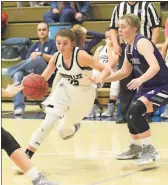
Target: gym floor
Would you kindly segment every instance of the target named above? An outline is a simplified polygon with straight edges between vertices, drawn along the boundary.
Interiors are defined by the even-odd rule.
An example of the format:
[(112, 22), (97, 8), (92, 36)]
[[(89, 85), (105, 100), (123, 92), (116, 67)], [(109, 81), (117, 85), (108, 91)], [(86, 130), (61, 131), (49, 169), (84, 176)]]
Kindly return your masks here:
[[(129, 142), (129, 136), (126, 124), (117, 124), (113, 121), (83, 120), (81, 123), (81, 128), (74, 137), (68, 140), (64, 140), (60, 139), (56, 131), (56, 127), (41, 146), (36, 155), (32, 159), (33, 163), (40, 171), (44, 171), (50, 174), (47, 178), (61, 185), (127, 185), (125, 184), (134, 185), (168, 185), (168, 178), (167, 174), (168, 170), (168, 139), (167, 135), (168, 131), (168, 122), (155, 122), (156, 124), (151, 123), (152, 134), (153, 138), (153, 143), (157, 150), (161, 154), (161, 159), (155, 162), (151, 165), (147, 165), (143, 167), (140, 167), (135, 164), (135, 160), (116, 160), (114, 156), (126, 149), (127, 149)], [(43, 111), (37, 106), (31, 105), (26, 106), (26, 110), (25, 119), (13, 119), (12, 105), (6, 105), (6, 103), (2, 105), (2, 125), (6, 130), (10, 131), (24, 149), (25, 149), (34, 130), (40, 125), (44, 115)], [(17, 175), (12, 170), (13, 164), (4, 151), (2, 153), (2, 185), (30, 185), (31, 183), (27, 177), (23, 175)], [(3, 118), (7, 115), (11, 115), (11, 118)]]

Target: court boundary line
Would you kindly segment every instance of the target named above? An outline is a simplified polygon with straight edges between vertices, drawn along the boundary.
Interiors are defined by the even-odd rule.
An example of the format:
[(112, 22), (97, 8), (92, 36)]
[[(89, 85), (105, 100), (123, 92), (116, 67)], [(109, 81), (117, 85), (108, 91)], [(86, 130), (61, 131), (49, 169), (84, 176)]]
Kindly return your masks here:
[[(58, 152), (48, 153), (44, 153), (34, 154), (34, 156), (48, 156), (63, 155), (70, 155), (75, 153), (75, 151), (73, 152)], [(111, 154), (115, 152), (109, 151), (111, 150), (103, 151), (99, 150), (95, 151), (91, 151), (90, 149), (90, 151), (86, 150), (82, 150), (82, 152), (86, 152), (90, 153), (88, 152), (101, 153), (111, 153)], [(168, 151), (168, 148), (164, 148), (166, 149), (157, 149), (157, 151), (162, 151), (160, 152), (164, 151)]]

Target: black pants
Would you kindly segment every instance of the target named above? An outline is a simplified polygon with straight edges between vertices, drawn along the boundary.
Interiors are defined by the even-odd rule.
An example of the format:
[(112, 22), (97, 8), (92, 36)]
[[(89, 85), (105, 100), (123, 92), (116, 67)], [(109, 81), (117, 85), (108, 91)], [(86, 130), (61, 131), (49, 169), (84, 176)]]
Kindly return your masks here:
[(2, 128), (1, 129), (1, 148), (5, 150), (7, 153), (9, 157), (10, 157), (10, 156), (13, 152), (19, 148), (20, 148), (20, 145), (18, 143), (11, 134)]
[[(120, 80), (120, 91), (119, 95), (120, 99), (120, 113), (121, 117), (125, 119), (126, 117), (127, 111), (134, 96), (136, 92), (135, 90), (130, 90), (127, 88), (127, 84), (134, 78), (133, 71), (128, 77), (122, 80)], [(125, 44), (121, 44), (122, 51), (122, 55), (119, 58), (119, 68), (121, 68), (123, 64), (125, 55), (125, 46), (126, 46)]]

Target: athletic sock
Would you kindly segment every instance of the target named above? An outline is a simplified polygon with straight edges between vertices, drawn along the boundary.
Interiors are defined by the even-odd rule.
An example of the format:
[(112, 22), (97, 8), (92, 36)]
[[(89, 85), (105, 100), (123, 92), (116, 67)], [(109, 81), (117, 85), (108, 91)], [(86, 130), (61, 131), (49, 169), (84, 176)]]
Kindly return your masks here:
[(141, 143), (143, 147), (145, 144), (145, 146), (148, 145), (152, 145), (152, 140), (151, 136), (146, 138), (141, 139)]
[(141, 145), (141, 140), (139, 139), (132, 139), (131, 142), (133, 144), (141, 146), (142, 144)]

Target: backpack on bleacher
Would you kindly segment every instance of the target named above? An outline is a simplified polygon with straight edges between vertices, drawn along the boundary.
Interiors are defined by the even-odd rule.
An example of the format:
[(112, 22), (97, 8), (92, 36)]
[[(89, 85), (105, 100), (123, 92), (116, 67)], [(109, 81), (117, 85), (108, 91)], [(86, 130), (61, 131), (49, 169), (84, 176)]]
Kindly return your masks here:
[(2, 50), (1, 55), (2, 61), (9, 61), (24, 60), (26, 56), (28, 50), (32, 42), (31, 41), (29, 38), (15, 37), (14, 38), (10, 38), (3, 41), (2, 46)]

